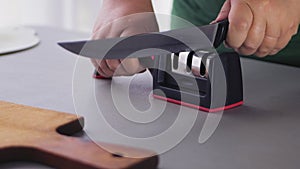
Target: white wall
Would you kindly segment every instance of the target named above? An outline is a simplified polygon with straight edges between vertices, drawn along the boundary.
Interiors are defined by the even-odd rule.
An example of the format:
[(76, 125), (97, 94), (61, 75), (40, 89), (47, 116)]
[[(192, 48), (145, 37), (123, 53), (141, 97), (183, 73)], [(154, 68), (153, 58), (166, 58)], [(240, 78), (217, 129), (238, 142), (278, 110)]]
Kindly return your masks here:
[[(0, 27), (15, 25), (39, 25), (57, 27), (79, 31), (87, 31), (89, 32), (92, 28), (94, 22), (101, 5), (102, 0), (0, 0)], [(168, 14), (171, 10), (171, 6), (172, 0), (152, 0), (156, 12)]]

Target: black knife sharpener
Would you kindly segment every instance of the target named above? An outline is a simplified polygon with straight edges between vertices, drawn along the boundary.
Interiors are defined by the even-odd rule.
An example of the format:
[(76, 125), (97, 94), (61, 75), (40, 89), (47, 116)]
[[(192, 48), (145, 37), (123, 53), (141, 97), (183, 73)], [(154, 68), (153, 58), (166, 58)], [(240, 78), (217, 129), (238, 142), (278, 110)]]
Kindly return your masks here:
[[(240, 58), (238, 54), (234, 52), (229, 53), (222, 53), (218, 55), (207, 55), (205, 59), (201, 59), (201, 64), (199, 77), (191, 75), (192, 70), (188, 70), (189, 68), (192, 69), (191, 63), (192, 61), (191, 57), (187, 57), (187, 74), (182, 73), (178, 73), (178, 59), (174, 59), (175, 55), (171, 57), (156, 56), (154, 60), (154, 67), (159, 69), (151, 69), (150, 71), (153, 77), (153, 96), (155, 98), (182, 105), (208, 112), (216, 112), (236, 107), (243, 104), (243, 91), (242, 76)], [(221, 104), (212, 104), (212, 100), (217, 98), (212, 98), (213, 92), (217, 93), (218, 89), (213, 89), (213, 83), (217, 84), (220, 76), (215, 69), (218, 57), (220, 58), (219, 61), (222, 65), (225, 75), (226, 82), (223, 82), (226, 84), (225, 91), (226, 89), (225, 101), (221, 102)]]
[[(153, 78), (153, 96), (159, 99), (209, 112), (216, 112), (236, 107), (243, 104), (243, 89), (241, 68), (239, 56), (236, 52), (224, 53), (220, 53), (208, 51), (203, 51), (181, 52), (189, 48), (183, 45), (183, 49), (181, 49), (177, 46), (171, 46), (172, 49), (171, 56), (156, 56), (153, 58), (147, 57), (143, 58), (139, 58), (141, 64), (149, 68)], [(218, 22), (213, 26), (217, 29), (211, 29), (210, 25), (199, 29), (207, 35), (214, 34), (214, 36), (209, 36), (213, 47), (217, 48), (226, 38), (229, 24), (228, 19)], [(166, 36), (161, 35), (157, 37), (153, 37), (146, 43), (141, 43), (141, 44), (155, 44), (158, 38), (165, 40)], [(99, 75), (96, 70), (93, 77), (98, 78), (105, 78)], [(132, 45), (129, 41), (124, 42), (119, 46)], [(174, 49), (176, 49), (182, 53), (174, 54)], [(168, 45), (164, 49), (162, 45), (161, 49), (169, 51)], [(169, 38), (170, 44), (175, 40)], [(183, 53), (186, 53), (185, 57), (179, 56)], [(134, 52), (128, 49), (127, 54)], [(140, 49), (144, 49), (144, 46), (142, 45)], [(223, 70), (220, 73), (220, 68)], [(134, 38), (140, 38), (138, 36)]]

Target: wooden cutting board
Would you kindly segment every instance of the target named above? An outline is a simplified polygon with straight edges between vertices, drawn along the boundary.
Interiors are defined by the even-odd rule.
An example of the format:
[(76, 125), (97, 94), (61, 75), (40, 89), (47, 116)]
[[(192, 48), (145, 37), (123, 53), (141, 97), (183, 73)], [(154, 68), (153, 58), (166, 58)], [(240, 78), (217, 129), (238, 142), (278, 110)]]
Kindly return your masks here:
[[(77, 168), (86, 169), (129, 169), (133, 168), (146, 169), (153, 169), (157, 167), (158, 161), (158, 156), (149, 151), (126, 147), (101, 143), (102, 145), (109, 146), (116, 152), (113, 154), (107, 152), (95, 143), (77, 138), (67, 136), (83, 130), (83, 118), (70, 114), (20, 105), (0, 101), (0, 162), (16, 161), (22, 160), (36, 162), (51, 166), (56, 168), (63, 169)], [(147, 158), (128, 158), (138, 156), (145, 157), (145, 155), (152, 155)]]

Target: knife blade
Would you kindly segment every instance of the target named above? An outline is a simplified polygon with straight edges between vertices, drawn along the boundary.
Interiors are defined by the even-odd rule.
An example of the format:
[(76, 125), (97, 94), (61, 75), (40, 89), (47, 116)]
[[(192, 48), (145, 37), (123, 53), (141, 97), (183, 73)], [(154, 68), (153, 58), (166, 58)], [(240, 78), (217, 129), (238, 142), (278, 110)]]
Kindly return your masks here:
[(227, 19), (213, 24), (198, 27), (178, 29), (164, 32), (140, 34), (128, 37), (123, 37), (106, 39), (92, 40), (81, 41), (65, 42), (59, 42), (58, 45), (75, 54), (90, 58), (101, 59), (114, 59), (135, 58), (139, 58), (141, 64), (147, 67), (153, 66), (149, 56), (157, 56), (170, 55), (172, 53), (176, 53), (199, 50), (200, 49), (209, 49), (215, 47), (217, 47), (225, 40), (229, 23)]

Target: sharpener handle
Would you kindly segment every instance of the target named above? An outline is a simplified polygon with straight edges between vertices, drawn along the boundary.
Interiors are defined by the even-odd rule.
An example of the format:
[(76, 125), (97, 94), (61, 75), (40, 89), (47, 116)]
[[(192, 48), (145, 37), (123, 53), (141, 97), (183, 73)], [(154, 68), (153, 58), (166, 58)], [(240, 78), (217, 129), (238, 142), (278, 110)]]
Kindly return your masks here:
[(229, 24), (229, 23), (228, 19), (224, 19), (226, 20), (223, 20), (219, 22), (215, 23), (218, 25), (217, 32), (215, 37), (214, 44), (213, 44), (215, 48), (219, 47), (223, 42), (225, 40), (226, 40)]

